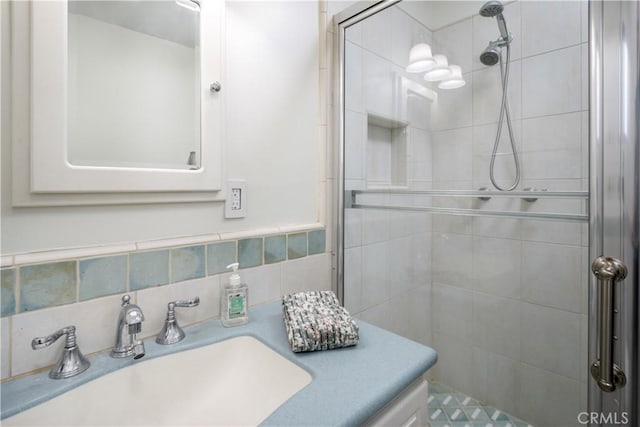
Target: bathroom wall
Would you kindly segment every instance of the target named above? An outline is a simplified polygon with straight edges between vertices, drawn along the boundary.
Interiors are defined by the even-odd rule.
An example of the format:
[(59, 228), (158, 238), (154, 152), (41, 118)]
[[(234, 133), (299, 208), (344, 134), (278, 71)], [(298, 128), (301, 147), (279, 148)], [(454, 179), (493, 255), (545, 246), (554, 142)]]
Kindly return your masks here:
[[(578, 223), (444, 215), (348, 208), (345, 212), (345, 303), (358, 317), (432, 346), (439, 352), (438, 364), (428, 372), (431, 378), (538, 426), (575, 425), (577, 412), (586, 408), (587, 372), (587, 225)], [(398, 7), (390, 8), (347, 30), (346, 65), (345, 173), (347, 189), (372, 188), (368, 173), (382, 165), (369, 162), (372, 149), (366, 115), (372, 111), (407, 124), (407, 189), (462, 190), (490, 189), (489, 162), (497, 124), (501, 93), (499, 68), (487, 68), (479, 60), (479, 55), (499, 34), (495, 20), (478, 16), (477, 11), (483, 2), (429, 2), (427, 15), (433, 28), (417, 24), (421, 31), (412, 34), (414, 22)], [(509, 102), (523, 175), (517, 189), (534, 188), (552, 191), (588, 191), (588, 96), (587, 1), (529, 2), (509, 2), (504, 11), (513, 39), (509, 83)], [(438, 94), (418, 116), (425, 121), (416, 126), (415, 118), (404, 115), (402, 92), (395, 91), (394, 80), (407, 65), (409, 48), (420, 40), (430, 43), (434, 53), (445, 53), (450, 63), (462, 66), (466, 86), (448, 91), (420, 82)], [(486, 202), (471, 198), (437, 197), (423, 200), (432, 206), (561, 213), (586, 213), (586, 201), (540, 199), (533, 202), (498, 197)], [(496, 162), (496, 178), (503, 187), (513, 181), (514, 171), (505, 123)], [(425, 292), (420, 298), (405, 289), (406, 282)], [(460, 19), (459, 12), (471, 6), (475, 15)], [(392, 200), (373, 196), (367, 200), (386, 205)], [(415, 197), (403, 196), (402, 204), (418, 203)], [(435, 25), (433, 16), (452, 19)], [(397, 34), (411, 34), (400, 42)]]
[(320, 30), (321, 16), (326, 14), (325, 2), (227, 2), (225, 74), (221, 79), (225, 95), (224, 138), (224, 167), (227, 178), (247, 179), (248, 213), (245, 219), (224, 220), (224, 203), (160, 204), (94, 207), (14, 208), (11, 204), (10, 51), (9, 47), (10, 4), (4, 1), (0, 6), (2, 25), (2, 287), (1, 354), (3, 379), (52, 365), (62, 343), (35, 352), (28, 347), (31, 339), (70, 324), (77, 325), (80, 347), (88, 354), (110, 348), (121, 296), (128, 292), (146, 313), (142, 336), (152, 336), (160, 330), (168, 301), (199, 295), (202, 303), (198, 308), (179, 310), (178, 317), (183, 326), (218, 316), (218, 286), (225, 281), (224, 264), (237, 259), (242, 267), (241, 274), (249, 285), (251, 306), (276, 300), (284, 293), (308, 289), (330, 289), (332, 229), (326, 218), (333, 182), (327, 162), (327, 70), (324, 27)]

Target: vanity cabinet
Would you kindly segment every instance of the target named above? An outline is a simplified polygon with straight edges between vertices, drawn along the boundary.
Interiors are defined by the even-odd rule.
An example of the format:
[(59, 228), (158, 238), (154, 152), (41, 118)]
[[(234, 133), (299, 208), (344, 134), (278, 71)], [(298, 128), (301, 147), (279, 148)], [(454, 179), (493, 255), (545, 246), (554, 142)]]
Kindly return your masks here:
[(391, 401), (365, 422), (363, 426), (372, 427), (395, 426), (402, 427), (408, 427), (429, 426), (428, 417), (428, 383), (421, 376), (411, 384)]

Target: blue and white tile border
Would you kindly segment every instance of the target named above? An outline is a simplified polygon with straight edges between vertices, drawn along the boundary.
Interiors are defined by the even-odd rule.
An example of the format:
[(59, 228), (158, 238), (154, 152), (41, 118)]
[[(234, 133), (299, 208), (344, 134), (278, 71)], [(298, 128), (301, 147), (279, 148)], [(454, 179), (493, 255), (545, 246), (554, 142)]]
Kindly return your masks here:
[[(181, 281), (175, 279), (171, 272), (176, 266), (172, 255), (178, 250), (192, 250), (197, 253), (201, 262), (193, 272), (182, 271), (178, 278), (183, 277), (187, 279), (212, 276), (220, 273), (220, 271), (209, 271), (211, 263), (208, 258), (209, 245), (225, 242), (235, 244), (235, 252), (232, 256), (234, 261), (242, 261), (240, 252), (241, 242), (260, 240), (259, 253), (252, 254), (252, 262), (247, 268), (270, 264), (264, 242), (266, 238), (279, 237), (278, 241), (284, 244), (282, 251), (284, 255), (283, 259), (275, 262), (280, 262), (323, 253), (327, 251), (325, 226), (319, 223), (314, 224), (278, 227), (241, 232), (213, 234), (132, 243), (46, 251), (2, 256), (1, 265), (3, 271), (14, 270), (13, 296), (15, 303), (13, 309), (3, 310), (2, 317), (11, 316), (19, 313), (79, 302), (89, 299), (98, 298), (122, 292), (121, 285), (112, 288), (118, 288), (118, 292), (112, 292), (108, 286), (104, 289), (90, 289), (88, 293), (92, 298), (84, 297), (88, 290), (83, 288), (80, 266), (119, 256), (126, 256), (126, 275), (113, 275), (107, 270), (103, 271), (105, 278), (93, 277), (93, 283), (106, 283), (110, 281), (125, 281), (124, 291), (129, 292), (152, 287), (163, 286)], [(40, 303), (24, 308), (20, 302), (22, 268), (32, 269), (62, 262), (75, 262), (76, 275), (75, 296), (72, 300), (59, 303), (55, 296), (49, 295), (50, 304), (44, 300)], [(171, 254), (167, 261), (170, 281), (156, 284), (152, 282), (145, 286), (131, 286), (131, 256), (153, 251), (167, 251)], [(306, 243), (306, 251), (300, 251), (301, 247), (296, 247), (295, 256), (286, 256), (290, 252), (287, 243), (291, 234), (297, 237), (303, 236)], [(183, 270), (190, 266), (179, 266)], [(246, 267), (241, 264), (240, 268)]]

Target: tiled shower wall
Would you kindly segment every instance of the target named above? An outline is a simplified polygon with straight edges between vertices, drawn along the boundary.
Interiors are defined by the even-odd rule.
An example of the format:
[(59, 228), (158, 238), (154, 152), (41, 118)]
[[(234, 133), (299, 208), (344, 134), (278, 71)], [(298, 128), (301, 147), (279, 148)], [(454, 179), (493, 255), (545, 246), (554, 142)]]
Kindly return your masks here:
[[(414, 214), (391, 211), (346, 210), (345, 300), (362, 318), (433, 346), (439, 353), (439, 362), (429, 373), (440, 382), (539, 426), (575, 425), (577, 413), (586, 406), (587, 374), (586, 345), (587, 329), (587, 224), (564, 222)], [(366, 128), (359, 122), (366, 113), (388, 101), (386, 114), (409, 124), (408, 164), (420, 165), (407, 173), (409, 189), (472, 190), (482, 187), (492, 188), (488, 170), (500, 104), (500, 73), (498, 67), (484, 67), (479, 60), (480, 52), (499, 35), (495, 20), (476, 15), (432, 31), (412, 32), (412, 21), (397, 6), (363, 22), (347, 44), (346, 189), (366, 188)], [(527, 2), (508, 3), (504, 13), (513, 38), (509, 82), (509, 102), (522, 170), (520, 190), (529, 187), (551, 191), (586, 191), (588, 187), (588, 96), (587, 1)], [(448, 91), (435, 89), (438, 99), (428, 102), (419, 138), (411, 138), (415, 121), (402, 115), (401, 100), (385, 98), (384, 82), (393, 85), (394, 73), (402, 73), (407, 63), (409, 46), (419, 41), (431, 43), (434, 53), (445, 53), (451, 63), (461, 65), (467, 85), (462, 88)], [(495, 198), (485, 203), (474, 199), (434, 197), (433, 205), (496, 210), (505, 209), (585, 214), (585, 201), (540, 199), (532, 203), (514, 199)], [(420, 302), (399, 299), (407, 276), (398, 275), (397, 259), (423, 259), (425, 263), (402, 268), (411, 278), (418, 274), (425, 294)], [(500, 185), (509, 185), (514, 175), (505, 122), (496, 164), (496, 176)], [(408, 234), (402, 240), (393, 234), (400, 223)], [(398, 35), (404, 32), (406, 45), (399, 47)], [(362, 87), (362, 92), (349, 92), (350, 85)], [(424, 312), (412, 311), (412, 304), (421, 305)], [(433, 7), (447, 7), (446, 2), (436, 2)], [(410, 230), (416, 223), (424, 228), (419, 231)]]

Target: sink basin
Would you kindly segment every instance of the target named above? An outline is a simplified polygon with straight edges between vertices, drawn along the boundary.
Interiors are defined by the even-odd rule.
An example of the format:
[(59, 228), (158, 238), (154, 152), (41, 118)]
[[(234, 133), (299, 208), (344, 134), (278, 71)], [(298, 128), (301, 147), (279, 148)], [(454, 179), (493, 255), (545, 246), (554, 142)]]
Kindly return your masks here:
[(180, 352), (138, 363), (111, 373), (82, 385), (51, 400), (2, 421), (4, 426), (17, 425), (123, 425), (258, 425), (283, 403), (312, 381), (310, 374), (253, 337), (242, 336), (196, 349)]

